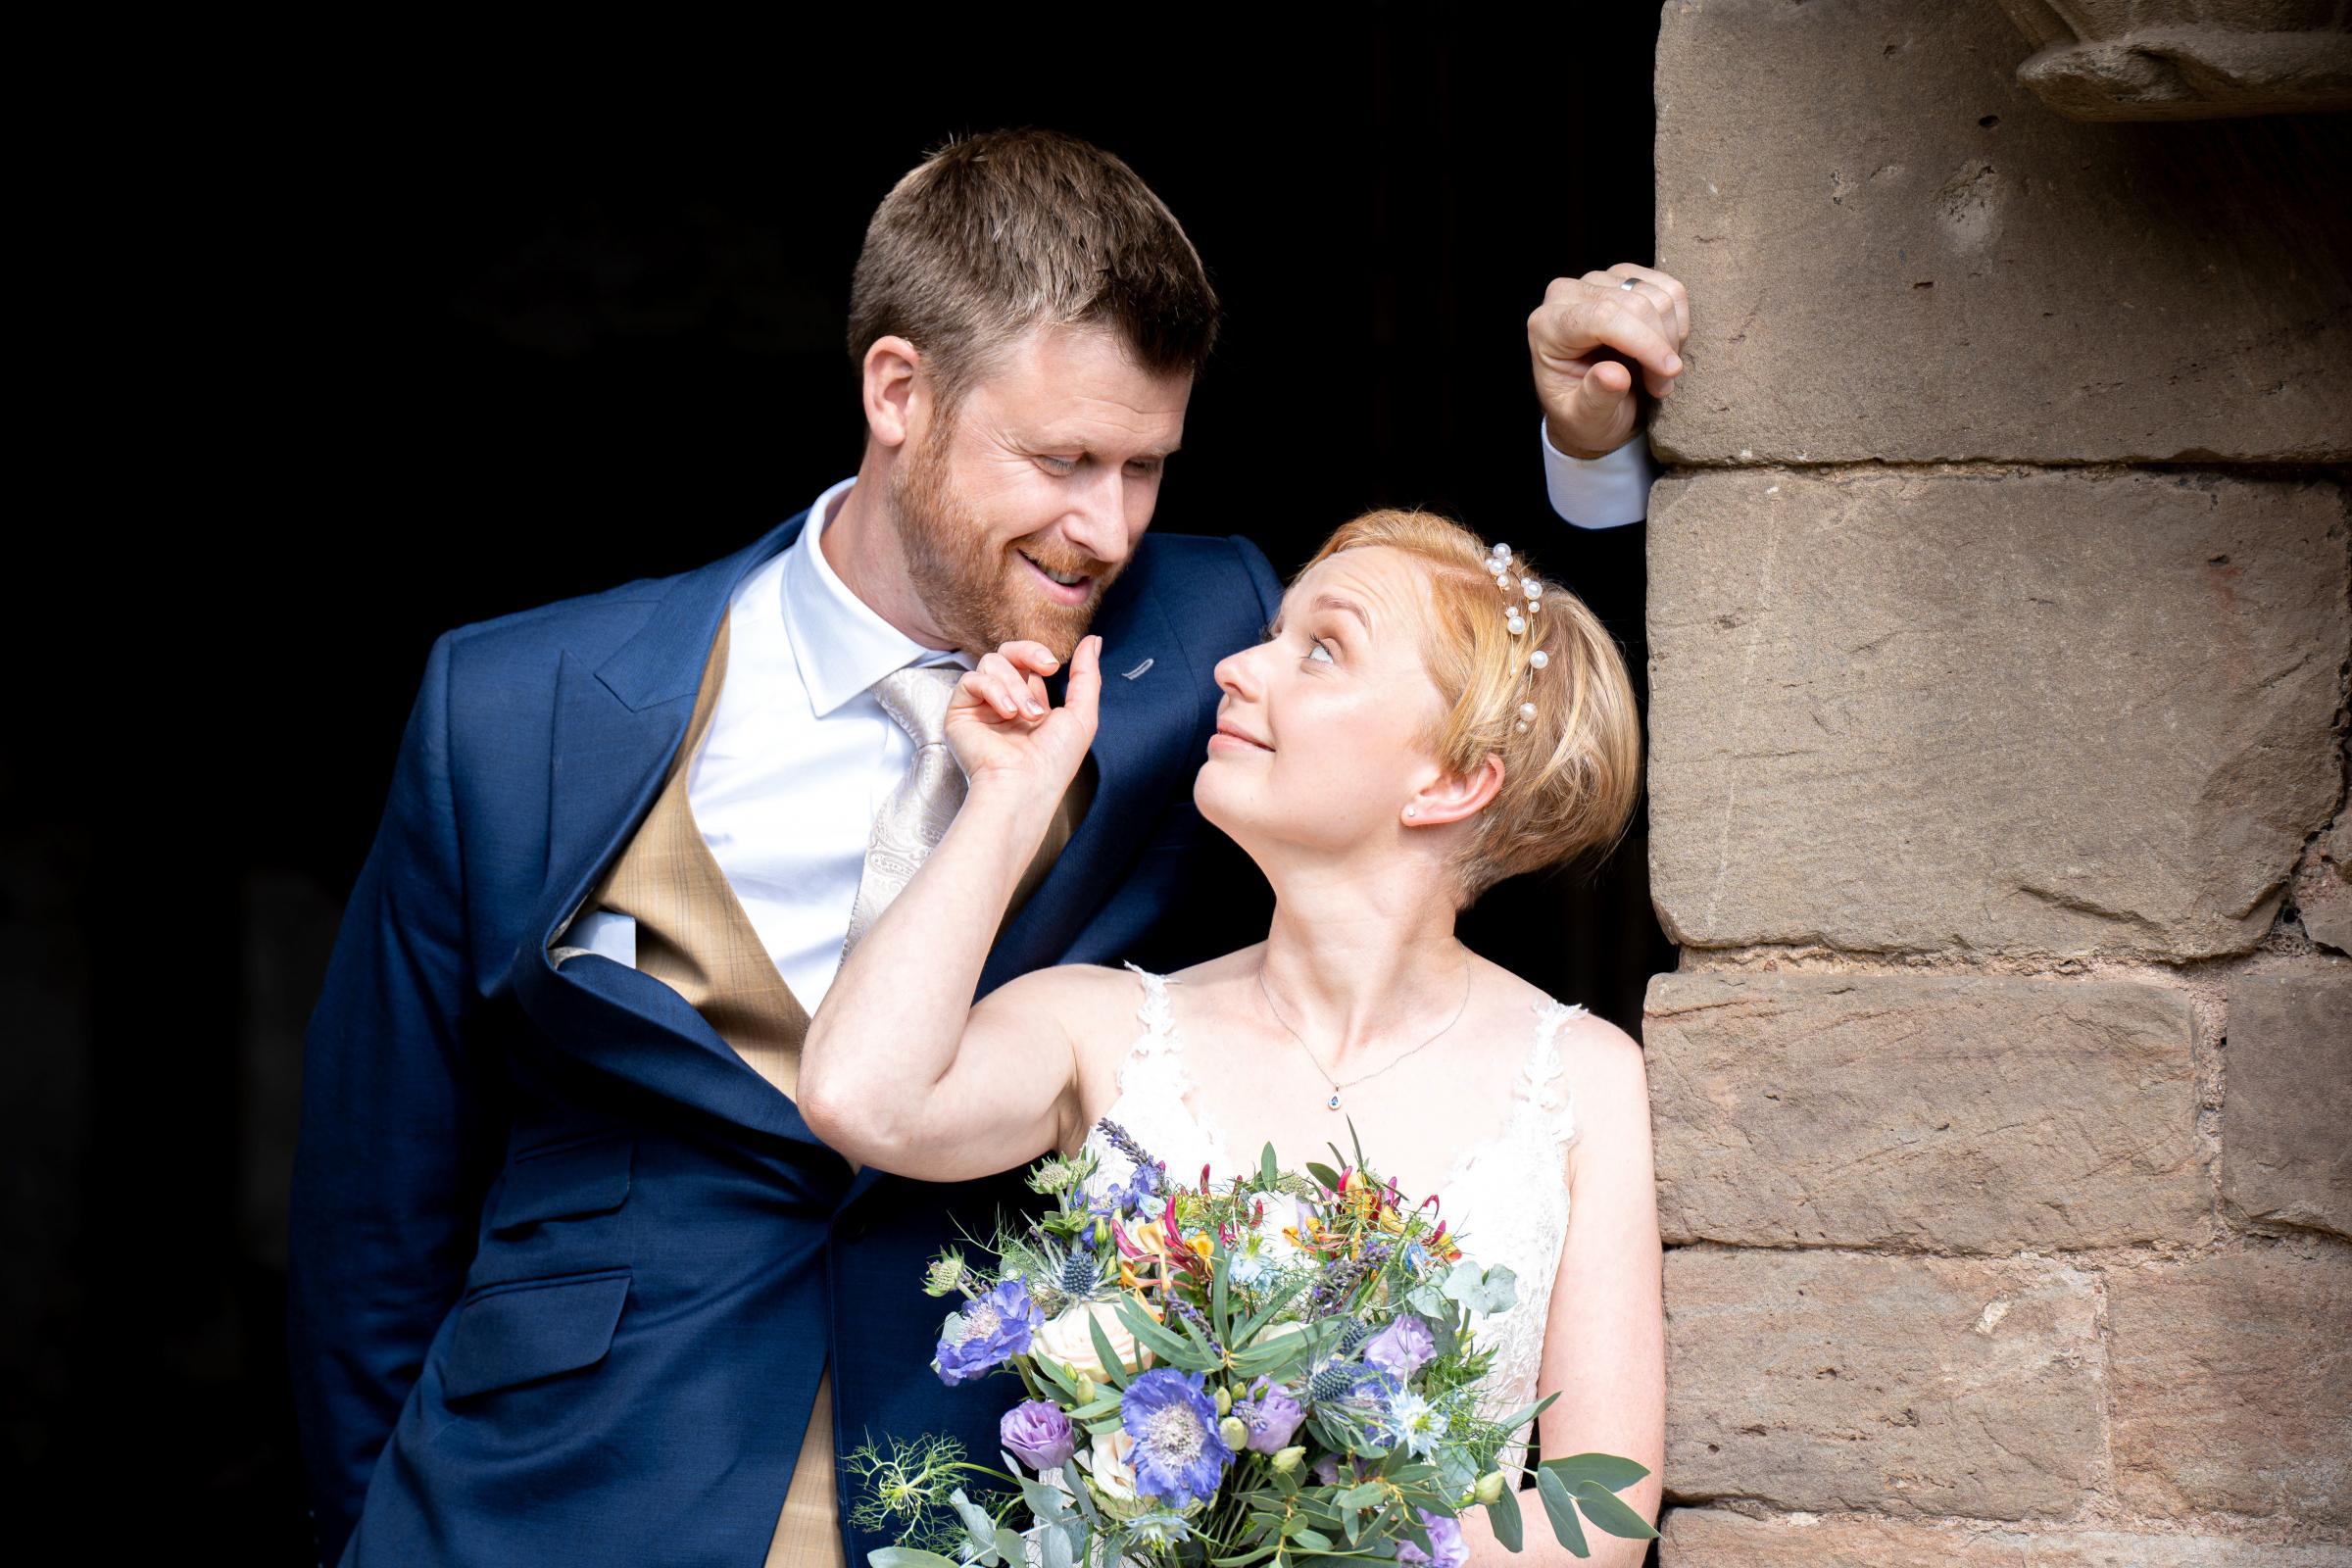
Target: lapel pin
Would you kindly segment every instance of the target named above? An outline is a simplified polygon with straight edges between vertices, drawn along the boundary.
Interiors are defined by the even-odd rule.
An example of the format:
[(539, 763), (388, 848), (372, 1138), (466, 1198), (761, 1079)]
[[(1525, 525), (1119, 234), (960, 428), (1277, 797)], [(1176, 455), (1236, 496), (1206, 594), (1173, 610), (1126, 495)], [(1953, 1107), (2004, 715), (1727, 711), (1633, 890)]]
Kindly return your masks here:
[(1123, 678), (1132, 681), (1141, 676), (1152, 666), (1155, 659), (1148, 658), (1134, 668), (1123, 673)]

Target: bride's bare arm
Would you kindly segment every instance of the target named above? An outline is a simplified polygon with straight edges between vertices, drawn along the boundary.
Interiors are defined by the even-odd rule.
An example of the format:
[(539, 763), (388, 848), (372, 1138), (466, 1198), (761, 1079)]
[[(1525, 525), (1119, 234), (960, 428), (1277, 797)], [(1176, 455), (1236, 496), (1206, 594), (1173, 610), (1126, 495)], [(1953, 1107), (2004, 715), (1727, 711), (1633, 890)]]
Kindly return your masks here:
[[(1579, 1068), (1574, 1110), (1580, 1136), (1568, 1154), (1572, 1179), (1570, 1220), (1551, 1298), (1538, 1390), (1560, 1396), (1540, 1419), (1541, 1450), (1549, 1458), (1602, 1451), (1635, 1460), (1651, 1473), (1615, 1495), (1654, 1526), (1661, 1507), (1665, 1406), (1665, 1367), (1661, 1251), (1645, 1069), (1642, 1049), (1631, 1037), (1602, 1020), (1589, 1017), (1575, 1025)], [(1496, 1542), (1481, 1508), (1461, 1519), (1473, 1568), (1634, 1568), (1644, 1560), (1648, 1543), (1612, 1536), (1584, 1521), (1592, 1556), (1578, 1560), (1558, 1544), (1532, 1491), (1522, 1495), (1526, 1550), (1514, 1556)]]
[(1061, 1144), (1078, 1114), (1077, 1057), (1068, 1015), (1101, 981), (1101, 970), (1045, 970), (1014, 980), (973, 1007), (979, 976), (1005, 908), (1094, 734), (1100, 681), (1098, 638), (1088, 638), (1072, 658), (1065, 707), (1051, 709), (1041, 676), (1057, 666), (1050, 651), (1035, 643), (1009, 643), (961, 679), (949, 714), (948, 737), (969, 780), (965, 799), (941, 843), (852, 952), (813, 1016), (803, 1048), (796, 1102), (813, 1132), (852, 1160), (926, 1181), (960, 1180), (1006, 1169)]

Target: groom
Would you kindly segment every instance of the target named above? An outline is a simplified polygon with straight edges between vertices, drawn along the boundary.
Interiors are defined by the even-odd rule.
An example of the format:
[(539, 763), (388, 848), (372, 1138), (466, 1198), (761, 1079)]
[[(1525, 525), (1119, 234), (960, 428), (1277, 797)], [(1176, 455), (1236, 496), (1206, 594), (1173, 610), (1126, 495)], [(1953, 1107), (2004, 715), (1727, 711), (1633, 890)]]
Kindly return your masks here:
[(1099, 740), (995, 945), (982, 989), (1043, 964), (1137, 958), (1169, 969), (1221, 950), (1254, 918), (1258, 878), (1192, 808), (1187, 787), (1215, 720), (1211, 666), (1271, 618), (1281, 584), (1248, 540), (1144, 536), (1219, 313), (1200, 261), (1171, 214), (1120, 161), (1070, 137), (1026, 130), (955, 143), (903, 178), (874, 214), (854, 277), (851, 329), (868, 436), (858, 472), (745, 550), (700, 569), (458, 629), (435, 643), (406, 732), (379, 832), (351, 898), (308, 1037), (289, 1277), (289, 1352), (321, 1555), (341, 1563), (858, 1564), (883, 1541), (852, 1521), (856, 1490), (834, 1461), (869, 1435), (956, 1434), (976, 1460), (994, 1458), (998, 1400), (941, 1387), (924, 1365), (945, 1307), (915, 1288), (930, 1256), (1026, 1198), (1016, 1176), (944, 1189), (854, 1169), (810, 1135), (792, 1102), (799, 1039), (843, 956), (954, 816), (962, 779), (940, 735), (947, 693), (978, 654), (1019, 636), (1067, 652), (1089, 627), (1105, 639)]

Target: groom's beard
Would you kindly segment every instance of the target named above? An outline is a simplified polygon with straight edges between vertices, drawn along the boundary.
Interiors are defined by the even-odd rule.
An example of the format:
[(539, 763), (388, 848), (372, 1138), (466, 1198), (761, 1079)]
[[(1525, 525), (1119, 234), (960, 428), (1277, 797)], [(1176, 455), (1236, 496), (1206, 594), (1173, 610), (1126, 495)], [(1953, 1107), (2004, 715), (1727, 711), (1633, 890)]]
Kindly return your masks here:
[[(1106, 564), (1050, 538), (1034, 536), (1004, 545), (993, 543), (988, 525), (950, 487), (946, 450), (950, 430), (936, 423), (930, 436), (892, 469), (888, 505), (912, 583), (937, 627), (957, 647), (977, 657), (1018, 638), (1040, 642), (1064, 661), (1073, 656), (1108, 585), (1125, 564)], [(1063, 606), (1047, 598), (1020, 555), (1024, 553), (1044, 567), (1091, 577), (1085, 602)]]

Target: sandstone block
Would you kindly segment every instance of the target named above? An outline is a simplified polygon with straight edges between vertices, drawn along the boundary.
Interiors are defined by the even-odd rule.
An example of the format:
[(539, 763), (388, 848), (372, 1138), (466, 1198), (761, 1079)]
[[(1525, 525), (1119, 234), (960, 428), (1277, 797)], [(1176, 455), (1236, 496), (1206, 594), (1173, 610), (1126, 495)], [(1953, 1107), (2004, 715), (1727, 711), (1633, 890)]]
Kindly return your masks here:
[(2306, 933), (2314, 943), (2340, 953), (2352, 953), (2352, 811), (2340, 816), (2307, 854), (2304, 868), (2298, 877), (2294, 898)]
[(2338, 1525), (2352, 1522), (2352, 1254), (2332, 1246), (2307, 1257), (2283, 1247), (2263, 1247), (2184, 1262), (2155, 1262), (2107, 1274), (2109, 1380), (2113, 1397), (2113, 1450), (2119, 1490), (2127, 1504), (2145, 1517), (2178, 1517), (2199, 1508)]
[(2198, 1163), (2192, 1011), (2184, 995), (2149, 985), (1988, 976), (1698, 973), (1659, 975), (1648, 988), (1644, 1033), (1653, 1117), (1661, 1230), (1668, 1245), (1706, 1240), (1752, 1246), (1924, 1247), (2002, 1253), (2026, 1247), (2088, 1247), (2194, 1237), (2205, 1223), (2210, 1199)]
[(1670, 936), (1683, 945), (1823, 944), (1850, 950), (2106, 953), (2179, 959), (2247, 951), (2267, 933), (2307, 837), (2330, 818), (2341, 766), (2332, 730), (2352, 626), (2347, 611), (2345, 492), (2335, 482), (2171, 473), (1895, 474), (1841, 470), (1712, 471), (1662, 478), (1653, 490), (1648, 547), (1651, 663), (1650, 844), (1653, 899)]
[(2006, 1530), (1972, 1522), (1923, 1523), (1867, 1515), (1783, 1515), (1759, 1519), (1718, 1507), (1669, 1509), (1663, 1525), (1660, 1557), (1666, 1568), (2344, 1568), (2352, 1563), (2352, 1545), (2281, 1544), (2206, 1536), (2091, 1530)]
[(2154, 126), (2080, 123), (2055, 114), (2017, 81), (2021, 37), (1993, 3), (1927, 7), (1900, 0), (1795, 6), (1780, 0), (1683, 0), (1664, 9), (1655, 69), (1658, 266), (1688, 283), (1693, 307), (1683, 383), (1658, 411), (1651, 438), (1661, 454), (1684, 463), (1903, 461), (2345, 461), (2352, 446), (2352, 210), (2326, 195), (2352, 185), (2352, 120), (2332, 115)]
[(1817, 1251), (1763, 1251), (1683, 1248), (1667, 1252), (1665, 1270), (1669, 1399), (1665, 1484), (1679, 1500), (1740, 1496), (1787, 1509), (1857, 1509), (1897, 1515), (2027, 1519), (2070, 1516), (2102, 1475), (2105, 1442), (2092, 1281), (2070, 1270), (2002, 1262)]
[(2222, 1192), (2235, 1208), (2256, 1219), (2320, 1228), (2352, 1237), (2352, 963), (2336, 961), (2298, 971), (2242, 975), (2230, 989), (2222, 1136)]

